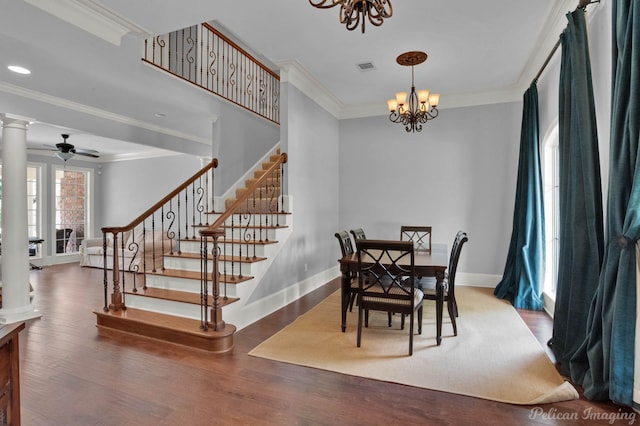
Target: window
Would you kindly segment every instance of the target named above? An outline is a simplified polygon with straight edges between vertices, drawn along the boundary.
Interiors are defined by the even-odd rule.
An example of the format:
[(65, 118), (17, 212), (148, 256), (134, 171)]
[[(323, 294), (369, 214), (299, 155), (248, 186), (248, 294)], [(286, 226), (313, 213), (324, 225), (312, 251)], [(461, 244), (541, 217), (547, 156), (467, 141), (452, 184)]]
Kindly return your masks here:
[(544, 292), (555, 300), (558, 265), (559, 243), (559, 144), (558, 127), (557, 122), (548, 133), (543, 142), (542, 168), (543, 178), (545, 214), (546, 270), (545, 271)]
[(78, 252), (80, 244), (84, 238), (85, 230), (88, 225), (88, 205), (89, 172), (85, 170), (55, 167), (54, 171), (55, 193), (55, 254), (58, 255)]
[[(27, 200), (26, 198), (28, 238), (41, 237), (42, 228), (41, 201), (42, 173), (42, 166), (38, 165), (28, 165), (26, 170), (27, 174)], [(2, 223), (2, 165), (0, 165), (0, 235), (1, 237)], [(34, 244), (29, 246), (29, 254), (32, 256), (40, 256), (40, 245)]]

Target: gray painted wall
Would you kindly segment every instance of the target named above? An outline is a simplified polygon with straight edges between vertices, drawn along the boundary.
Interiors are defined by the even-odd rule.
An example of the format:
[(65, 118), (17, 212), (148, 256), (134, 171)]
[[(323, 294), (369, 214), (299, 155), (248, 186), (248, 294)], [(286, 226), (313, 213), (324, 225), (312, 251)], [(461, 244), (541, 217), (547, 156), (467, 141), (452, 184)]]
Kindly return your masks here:
[(281, 137), (285, 142), (282, 150), (287, 152), (289, 161), (285, 171), (290, 195), (293, 200), (293, 233), (272, 265), (270, 270), (252, 296), (251, 301), (257, 300), (336, 266), (340, 252), (334, 234), (338, 228), (339, 218), (339, 190), (341, 178), (339, 174), (339, 122), (307, 96), (291, 85), (284, 83), (285, 88), (281, 92), (281, 106), (287, 125), (281, 130), (287, 134)]
[(248, 170), (273, 147), (277, 144), (280, 138), (280, 126), (226, 102), (221, 107), (221, 115), (214, 125), (214, 141), (213, 156), (219, 159), (219, 178), (216, 183), (216, 195), (220, 195), (234, 184)]
[(433, 243), (451, 244), (458, 230), (466, 230), (469, 235), (469, 242), (460, 261), (459, 272), (502, 275), (511, 234), (518, 156), (522, 102), (441, 110), (439, 117), (425, 125), (421, 133), (407, 133), (401, 125), (392, 123), (384, 116), (347, 120), (340, 122), (340, 229), (363, 227), (368, 238), (399, 238), (400, 225), (431, 225), (433, 229)]
[(96, 223), (97, 229), (94, 235), (101, 236), (100, 228), (106, 226), (125, 226), (181, 184), (201, 168), (201, 163), (199, 158), (187, 155), (176, 155), (172, 156), (106, 163), (103, 165), (100, 177), (102, 181), (100, 197), (103, 210), (101, 221)]

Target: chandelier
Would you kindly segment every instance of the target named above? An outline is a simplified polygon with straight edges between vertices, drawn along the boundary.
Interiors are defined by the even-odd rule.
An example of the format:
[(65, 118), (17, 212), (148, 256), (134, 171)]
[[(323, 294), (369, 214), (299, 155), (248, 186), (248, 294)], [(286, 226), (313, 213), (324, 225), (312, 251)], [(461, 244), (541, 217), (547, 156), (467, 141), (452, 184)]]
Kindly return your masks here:
[(390, 18), (393, 12), (390, 0), (309, 0), (309, 3), (316, 8), (329, 8), (340, 5), (339, 17), (342, 24), (346, 24), (346, 28), (351, 31), (358, 27), (361, 23), (362, 34), (365, 32), (365, 18), (367, 18), (372, 25), (377, 26), (382, 25), (384, 18)]
[(427, 53), (418, 51), (402, 53), (396, 60), (398, 64), (405, 66), (411, 66), (412, 76), (411, 90), (407, 100), (407, 92), (400, 92), (396, 93), (396, 98), (388, 100), (387, 104), (390, 111), (390, 120), (395, 123), (400, 123), (404, 125), (407, 132), (420, 132), (424, 123), (437, 117), (438, 113), (439, 94), (430, 94), (429, 90), (420, 90), (416, 93), (414, 82), (414, 66), (423, 63), (427, 58)]

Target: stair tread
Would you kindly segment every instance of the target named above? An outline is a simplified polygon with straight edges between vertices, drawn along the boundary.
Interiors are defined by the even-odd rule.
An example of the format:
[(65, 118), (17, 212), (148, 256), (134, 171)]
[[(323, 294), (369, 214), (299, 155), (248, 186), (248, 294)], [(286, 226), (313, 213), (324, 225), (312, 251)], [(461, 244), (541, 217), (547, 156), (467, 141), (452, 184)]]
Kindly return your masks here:
[[(218, 259), (222, 261), (232, 261), (242, 263), (253, 263), (266, 260), (266, 257), (240, 256), (229, 256), (221, 255)], [(179, 253), (175, 252), (171, 254), (164, 254), (165, 257), (185, 258), (192, 259), (200, 259), (200, 253), (184, 252)], [(210, 254), (207, 258), (211, 259), (214, 257)]]
[[(258, 212), (254, 214), (270, 215), (274, 215), (276, 214), (283, 215), (290, 215), (293, 213), (286, 211), (281, 211), (277, 212)], [(203, 212), (203, 214), (212, 215), (220, 215), (224, 213), (225, 212), (210, 211), (208, 212)], [(237, 215), (241, 214), (244, 215), (244, 213), (235, 213), (233, 214)]]
[[(200, 271), (190, 271), (174, 269), (166, 269), (162, 270), (158, 270), (155, 272), (147, 272), (148, 275), (164, 276), (189, 279), (200, 280), (201, 276)], [(237, 275), (227, 275), (220, 273), (220, 283), (234, 284), (250, 280), (254, 278), (253, 276), (248, 276), (246, 275), (241, 278)]]
[[(237, 239), (227, 239), (223, 241), (223, 237), (218, 240), (218, 243), (242, 244), (247, 244), (246, 241)], [(255, 244), (257, 245), (261, 245), (274, 244), (279, 242), (276, 240), (264, 240), (262, 241), (256, 241)], [(196, 240), (186, 239), (182, 239), (179, 241), (186, 242), (193, 242), (198, 240)]]
[[(221, 228), (231, 229), (232, 228), (239, 229), (237, 228), (248, 229), (260, 229), (260, 228), (268, 230), (273, 229), (281, 229), (288, 228), (288, 225), (270, 224), (272, 225), (255, 225), (249, 224), (251, 225), (240, 225), (242, 226), (237, 225), (233, 227), (230, 225), (222, 225)], [(207, 225), (195, 225), (193, 226), (197, 228), (202, 227), (207, 227)]]
[[(198, 305), (200, 304), (200, 293), (187, 292), (176, 290), (158, 288), (150, 287), (145, 288), (140, 288), (137, 292), (127, 291), (124, 293), (135, 295), (180, 302)], [(219, 299), (220, 306), (226, 306), (238, 300), (238, 298), (228, 298), (225, 300), (222, 296)], [(211, 306), (213, 302), (213, 296), (208, 294), (208, 305)]]

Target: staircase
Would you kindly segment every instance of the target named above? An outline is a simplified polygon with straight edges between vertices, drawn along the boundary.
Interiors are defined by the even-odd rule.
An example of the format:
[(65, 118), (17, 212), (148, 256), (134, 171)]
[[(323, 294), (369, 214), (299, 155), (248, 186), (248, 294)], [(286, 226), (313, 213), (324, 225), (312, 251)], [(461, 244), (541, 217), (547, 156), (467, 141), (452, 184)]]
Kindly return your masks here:
[[(98, 328), (135, 334), (217, 353), (224, 353), (233, 349), (233, 337), (237, 324), (242, 327), (258, 320), (242, 310), (291, 232), (289, 208), (286, 198), (281, 196), (283, 165), (287, 156), (276, 151), (264, 161), (235, 193), (235, 198), (225, 199), (225, 212), (202, 212), (204, 220), (194, 219), (191, 224), (185, 217), (196, 216), (202, 203), (195, 203), (199, 190), (186, 188), (185, 204), (189, 204), (188, 194), (194, 207), (183, 212), (176, 228), (173, 221), (169, 229), (164, 230), (164, 219), (179, 216), (175, 213), (176, 203), (179, 207), (183, 194), (178, 194), (176, 202), (169, 202), (166, 198), (159, 204), (171, 206), (170, 214), (164, 210), (142, 221), (143, 226), (148, 222), (157, 227), (158, 217), (162, 218), (163, 233), (175, 237), (173, 250), (164, 254), (163, 267), (141, 273), (125, 272), (115, 277), (111, 303), (107, 305), (107, 275), (115, 276), (111, 271), (105, 271), (105, 308), (95, 311)], [(215, 231), (217, 236), (217, 252), (211, 242), (202, 242), (208, 237), (200, 237), (200, 232), (207, 234)], [(213, 276), (215, 254), (219, 279), (217, 283), (205, 279)], [(122, 232), (123, 228), (103, 228), (103, 232)], [(139, 227), (135, 220), (128, 228)]]

